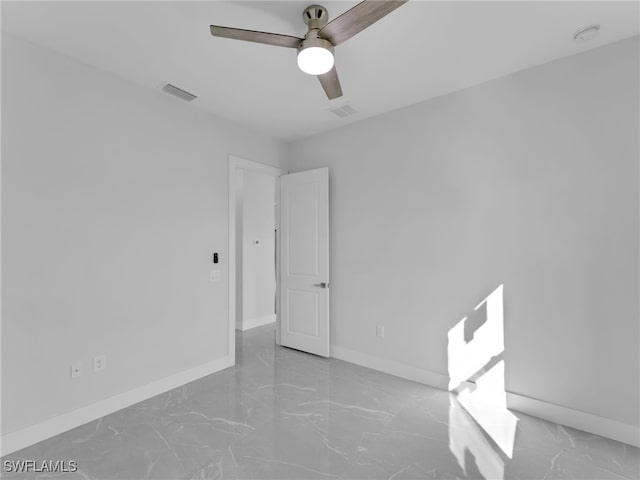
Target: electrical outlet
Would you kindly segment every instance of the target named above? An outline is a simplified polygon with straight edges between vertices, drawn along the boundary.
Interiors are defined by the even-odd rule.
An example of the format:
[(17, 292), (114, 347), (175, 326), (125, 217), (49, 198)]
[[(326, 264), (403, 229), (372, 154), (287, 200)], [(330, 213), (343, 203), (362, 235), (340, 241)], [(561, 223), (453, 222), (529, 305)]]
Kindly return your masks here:
[(385, 327), (381, 325), (378, 325), (376, 328), (376, 336), (379, 337), (384, 337), (385, 335)]
[(217, 269), (213, 269), (215, 270), (211, 270), (210, 275), (210, 281), (213, 282), (217, 282), (221, 280), (221, 271)]
[(71, 371), (71, 377), (72, 379), (80, 377), (83, 375), (83, 366), (82, 361), (78, 361), (71, 364), (70, 373)]
[(100, 372), (106, 369), (106, 355), (102, 354), (104, 355), (99, 355), (94, 357), (93, 360), (93, 372), (96, 373)]

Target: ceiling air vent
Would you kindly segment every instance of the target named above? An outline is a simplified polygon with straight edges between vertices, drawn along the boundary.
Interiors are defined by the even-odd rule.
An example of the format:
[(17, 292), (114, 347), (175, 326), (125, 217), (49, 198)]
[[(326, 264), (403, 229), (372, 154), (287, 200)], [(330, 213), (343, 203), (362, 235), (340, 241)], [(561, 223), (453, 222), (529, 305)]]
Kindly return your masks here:
[(353, 115), (359, 112), (355, 109), (351, 106), (352, 105), (346, 104), (336, 108), (331, 108), (329, 111), (340, 118), (345, 118)]
[(173, 85), (167, 82), (161, 89), (165, 92), (170, 94), (183, 100), (189, 102), (197, 98), (197, 96), (187, 91)]

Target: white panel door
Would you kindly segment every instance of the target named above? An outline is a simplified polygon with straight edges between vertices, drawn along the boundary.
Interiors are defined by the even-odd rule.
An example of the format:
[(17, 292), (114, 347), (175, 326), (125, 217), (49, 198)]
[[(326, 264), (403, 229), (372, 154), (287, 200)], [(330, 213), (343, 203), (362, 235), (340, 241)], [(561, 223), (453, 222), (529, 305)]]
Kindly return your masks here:
[(328, 217), (328, 167), (281, 176), (281, 252), (280, 256), (281, 266), (280, 294), (281, 298), (281, 345), (326, 357), (329, 357), (329, 260)]

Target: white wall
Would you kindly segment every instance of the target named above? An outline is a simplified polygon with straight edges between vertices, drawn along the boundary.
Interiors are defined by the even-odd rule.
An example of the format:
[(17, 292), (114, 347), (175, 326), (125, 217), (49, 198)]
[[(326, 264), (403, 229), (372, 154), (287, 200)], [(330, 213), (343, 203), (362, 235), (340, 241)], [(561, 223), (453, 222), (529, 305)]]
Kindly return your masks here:
[(235, 299), (236, 306), (235, 315), (236, 329), (242, 330), (243, 308), (243, 202), (244, 180), (244, 171), (241, 169), (236, 169), (236, 177), (235, 214), (235, 252), (236, 262), (235, 275), (236, 279), (235, 284)]
[[(500, 284), (504, 284), (506, 364), (506, 388), (511, 392), (635, 426), (639, 425), (639, 254), (638, 37), (498, 79), (481, 85), (293, 143), (289, 155), (291, 172), (327, 166), (331, 173), (331, 346), (354, 351), (369, 357), (442, 374), (447, 374), (447, 331)], [(377, 324), (386, 326), (385, 338), (375, 337)]]
[[(218, 119), (161, 92), (154, 92), (4, 33), (2, 37), (2, 425), (2, 435), (227, 355), (228, 323), (227, 247), (228, 241), (228, 153), (278, 166), (284, 152), (282, 143), (249, 132)], [(212, 251), (220, 252), (222, 276), (220, 283), (209, 282)], [(90, 360), (94, 354), (107, 354), (107, 370), (97, 375), (90, 374)], [(83, 360), (85, 377), (70, 381), (70, 362)]]
[[(243, 172), (243, 192), (242, 235), (243, 251), (242, 268), (243, 285), (242, 330), (275, 321), (275, 290), (276, 286), (275, 271), (275, 237), (274, 233), (275, 225), (275, 177), (247, 170)], [(256, 244), (256, 240), (261, 243)]]

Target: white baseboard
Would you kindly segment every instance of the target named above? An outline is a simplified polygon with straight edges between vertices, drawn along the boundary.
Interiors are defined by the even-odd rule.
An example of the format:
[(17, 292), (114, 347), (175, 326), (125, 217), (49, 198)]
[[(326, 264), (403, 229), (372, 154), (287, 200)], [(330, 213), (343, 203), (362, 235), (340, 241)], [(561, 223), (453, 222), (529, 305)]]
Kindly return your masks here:
[(276, 322), (276, 313), (268, 315), (262, 317), (258, 317), (246, 320), (243, 321), (241, 325), (236, 324), (236, 329), (243, 331), (249, 330), (254, 328)]
[(599, 416), (513, 393), (507, 391), (507, 404), (510, 409), (560, 424), (622, 442), (640, 448), (640, 427), (624, 423), (604, 417)]
[(332, 346), (330, 350), (331, 357), (342, 360), (379, 371), (433, 387), (444, 390), (448, 389), (448, 376), (402, 363), (366, 354), (341, 347)]
[[(636, 426), (565, 407), (513, 393), (507, 391), (507, 404), (509, 409), (537, 417), (545, 420), (564, 425), (625, 443), (633, 446), (640, 447), (640, 428)], [(413, 366), (335, 346), (331, 348), (331, 356), (335, 358), (393, 375), (443, 390), (448, 390), (448, 376), (435, 372)]]
[(108, 398), (49, 419), (17, 431), (2, 435), (0, 444), (1, 456), (6, 455), (87, 423), (139, 402), (219, 371), (234, 365), (234, 359), (227, 356), (208, 363), (186, 370)]

